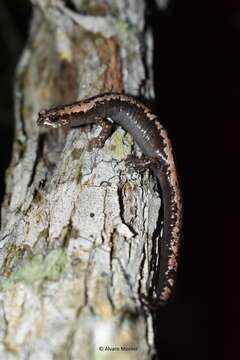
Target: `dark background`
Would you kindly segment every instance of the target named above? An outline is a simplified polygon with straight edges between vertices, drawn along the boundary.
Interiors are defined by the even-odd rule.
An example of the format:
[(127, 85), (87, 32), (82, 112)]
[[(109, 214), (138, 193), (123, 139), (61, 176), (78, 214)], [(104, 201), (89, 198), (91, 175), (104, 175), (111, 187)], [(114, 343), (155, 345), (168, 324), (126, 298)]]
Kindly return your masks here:
[[(202, 155), (207, 144), (204, 135), (207, 125), (203, 120), (201, 111), (204, 101), (204, 93), (209, 84), (202, 75), (209, 60), (209, 53), (202, 44), (208, 21), (202, 15), (206, 12), (194, 1), (172, 1), (168, 9), (163, 12), (158, 11), (153, 1), (149, 1), (149, 8), (146, 15), (148, 23), (152, 25), (155, 45), (154, 60), (156, 103), (160, 115), (168, 129), (174, 145), (182, 185), (184, 201), (184, 221), (181, 262), (178, 277), (178, 285), (175, 296), (174, 301), (164, 309), (160, 311), (156, 320), (158, 331), (158, 337), (157, 342), (160, 356), (162, 360), (179, 359), (210, 359), (209, 347), (213, 336), (209, 328), (209, 319), (213, 308), (208, 297), (212, 286), (211, 265), (208, 253), (208, 241), (214, 243), (215, 239), (210, 239), (206, 234), (206, 225), (201, 205), (205, 196), (200, 170), (204, 167)], [(28, 0), (15, 1), (0, 0), (0, 47), (1, 51), (0, 64), (0, 201), (4, 193), (4, 172), (8, 165), (11, 157), (11, 149), (13, 138), (13, 84), (14, 70), (27, 37), (29, 20), (31, 15), (31, 7)], [(236, 50), (236, 60), (240, 65), (240, 60), (237, 49), (239, 41), (240, 19), (240, 6), (237, 10), (233, 5), (229, 11), (231, 40), (229, 44), (229, 50)], [(231, 82), (236, 77), (233, 72), (229, 79), (229, 84), (234, 94), (238, 94), (239, 80)], [(236, 16), (231, 23), (232, 15)], [(205, 232), (201, 231), (204, 225)]]
[(239, 240), (238, 229), (240, 209), (239, 206), (240, 202), (238, 185), (240, 182), (239, 160), (240, 108), (240, 28), (240, 2), (231, 0), (226, 2), (224, 9), (225, 30), (224, 35), (224, 63), (223, 67), (224, 79), (224, 133), (222, 138), (223, 142), (224, 154), (221, 158), (221, 163), (227, 164), (228, 171), (223, 171), (223, 176), (225, 185), (225, 202), (224, 221), (230, 220), (225, 226), (224, 233), (225, 237), (224, 246), (224, 276), (225, 284), (224, 303), (225, 307), (224, 316), (224, 333), (226, 358), (232, 359), (239, 358), (240, 310), (239, 263), (240, 246)]
[(21, 0), (21, 5), (18, 1), (10, 0), (12, 1), (2, 0), (0, 2), (0, 204), (4, 193), (4, 172), (8, 165), (11, 158), (11, 150), (13, 138), (14, 121), (13, 116), (13, 90), (14, 74), (15, 68), (23, 47), (27, 38), (29, 19), (30, 19), (31, 9), (30, 2), (27, 0)]

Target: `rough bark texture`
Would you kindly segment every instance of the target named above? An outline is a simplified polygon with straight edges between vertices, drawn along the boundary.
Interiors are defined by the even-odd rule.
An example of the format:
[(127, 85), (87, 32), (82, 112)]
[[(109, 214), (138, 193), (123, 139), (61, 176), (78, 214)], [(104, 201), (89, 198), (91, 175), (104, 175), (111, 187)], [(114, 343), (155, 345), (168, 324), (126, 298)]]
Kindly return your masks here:
[(2, 224), (0, 250), (0, 359), (151, 359), (154, 353), (152, 315), (141, 305), (140, 294), (147, 294), (152, 281), (154, 251), (153, 246), (153, 235), (157, 222), (161, 203), (155, 180), (147, 170), (142, 176), (126, 166), (124, 161), (129, 154), (142, 155), (131, 136), (117, 127), (102, 149), (89, 150), (89, 141), (98, 135), (100, 130), (97, 126), (73, 130), (66, 134), (60, 130), (42, 130), (36, 126), (38, 110), (109, 91), (117, 91), (147, 98), (153, 98), (151, 73), (152, 59), (152, 34), (144, 28), (144, 0), (93, 1), (73, 0), (66, 3), (59, 0), (32, 0), (33, 12), (29, 40), (23, 53), (16, 72), (15, 94), (15, 111), (16, 127), (12, 161), (6, 175), (6, 193), (2, 209)]

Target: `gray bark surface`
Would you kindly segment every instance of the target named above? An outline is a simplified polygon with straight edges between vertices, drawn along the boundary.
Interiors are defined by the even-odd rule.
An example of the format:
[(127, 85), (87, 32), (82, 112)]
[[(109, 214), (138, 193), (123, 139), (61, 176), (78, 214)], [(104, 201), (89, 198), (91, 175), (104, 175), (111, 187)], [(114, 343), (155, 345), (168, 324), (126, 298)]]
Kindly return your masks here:
[(64, 2), (59, 0), (32, 0), (33, 10), (29, 39), (18, 65), (15, 83), (15, 135), (12, 160), (6, 175), (6, 194), (2, 205), (0, 245), (0, 359), (151, 359), (155, 353), (152, 316), (140, 301), (141, 294), (146, 295), (152, 283), (154, 251), (152, 237), (157, 224), (161, 202), (155, 180), (148, 170), (141, 175), (125, 165), (127, 155), (141, 156), (141, 152), (130, 135), (118, 126), (102, 148), (89, 150), (89, 144), (100, 132), (100, 127), (96, 126), (72, 130), (67, 134), (60, 130), (39, 129), (36, 124), (37, 116), (39, 110), (110, 91), (125, 92), (132, 95), (153, 98), (153, 88), (151, 72), (152, 62), (152, 33), (145, 29), (144, 15), (145, 5), (143, 0), (72, 1), (72, 8), (68, 8)]

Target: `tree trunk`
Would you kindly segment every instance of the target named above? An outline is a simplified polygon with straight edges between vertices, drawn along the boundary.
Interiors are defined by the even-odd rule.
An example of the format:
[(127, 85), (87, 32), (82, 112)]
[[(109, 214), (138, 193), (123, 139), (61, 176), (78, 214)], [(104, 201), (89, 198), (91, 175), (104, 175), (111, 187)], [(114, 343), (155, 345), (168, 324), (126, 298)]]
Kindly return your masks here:
[(89, 1), (32, 0), (33, 10), (29, 39), (18, 65), (15, 82), (15, 136), (12, 160), (6, 175), (6, 192), (2, 208), (2, 223), (0, 246), (0, 359), (151, 359), (155, 353), (152, 316), (141, 300), (143, 295), (147, 296), (152, 285), (155, 259), (154, 231), (157, 225), (161, 202), (154, 177), (147, 171), (142, 175), (127, 167), (124, 161), (129, 154), (142, 154), (130, 135), (118, 126), (102, 148), (89, 150), (88, 143), (100, 133), (98, 125), (69, 131), (39, 129), (36, 124), (38, 110), (111, 91), (149, 98), (153, 98), (153, 87), (151, 74), (152, 60), (152, 35), (145, 27), (145, 0)]

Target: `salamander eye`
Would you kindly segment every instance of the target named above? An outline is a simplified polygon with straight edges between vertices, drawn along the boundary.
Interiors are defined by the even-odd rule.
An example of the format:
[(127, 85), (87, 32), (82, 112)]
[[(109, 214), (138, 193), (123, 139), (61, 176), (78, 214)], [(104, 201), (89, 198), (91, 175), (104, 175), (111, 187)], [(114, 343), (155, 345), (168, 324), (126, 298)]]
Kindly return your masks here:
[(58, 117), (54, 115), (50, 115), (48, 118), (50, 122), (51, 121), (53, 123), (57, 122), (58, 121)]

